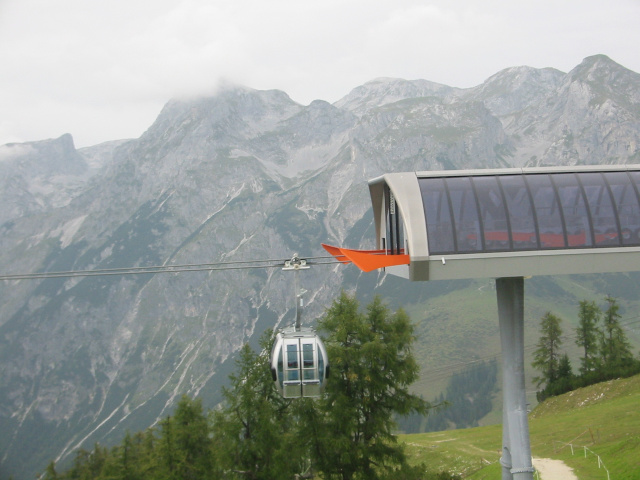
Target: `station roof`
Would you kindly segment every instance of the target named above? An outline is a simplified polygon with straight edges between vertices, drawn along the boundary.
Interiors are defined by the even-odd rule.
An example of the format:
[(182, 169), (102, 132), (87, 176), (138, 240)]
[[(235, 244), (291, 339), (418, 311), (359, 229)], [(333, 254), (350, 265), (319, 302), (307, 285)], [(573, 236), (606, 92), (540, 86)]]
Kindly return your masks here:
[(409, 264), (387, 267), (388, 272), (417, 280), (422, 280), (612, 272), (640, 270), (640, 165), (481, 170), (433, 171), (386, 174), (369, 182), (375, 220), (378, 252), (399, 258), (403, 256)]

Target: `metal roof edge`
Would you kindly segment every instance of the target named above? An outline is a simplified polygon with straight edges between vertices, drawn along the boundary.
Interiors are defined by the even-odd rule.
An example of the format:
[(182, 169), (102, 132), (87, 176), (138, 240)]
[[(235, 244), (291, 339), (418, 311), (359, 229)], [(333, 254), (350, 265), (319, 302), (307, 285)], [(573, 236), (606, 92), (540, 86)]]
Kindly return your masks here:
[(570, 166), (532, 167), (523, 167), (495, 169), (477, 169), (455, 170), (416, 171), (415, 173), (418, 178), (455, 176), (476, 176), (499, 175), (557, 173), (605, 172), (626, 171), (640, 171), (640, 164), (627, 164), (625, 165), (592, 165)]

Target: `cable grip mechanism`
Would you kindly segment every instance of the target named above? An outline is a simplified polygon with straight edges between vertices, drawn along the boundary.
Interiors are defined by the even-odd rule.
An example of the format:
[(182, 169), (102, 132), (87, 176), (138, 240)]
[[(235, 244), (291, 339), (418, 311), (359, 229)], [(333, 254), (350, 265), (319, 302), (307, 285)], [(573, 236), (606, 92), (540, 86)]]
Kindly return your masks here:
[(295, 253), (290, 260), (285, 261), (283, 271), (294, 271), (294, 289), (296, 301), (296, 314), (295, 331), (301, 331), (301, 318), (303, 306), (303, 301), (302, 296), (306, 291), (298, 288), (298, 271), (311, 268), (306, 264), (306, 260), (300, 259), (297, 253)]
[(300, 259), (297, 253), (295, 253), (290, 260), (285, 260), (283, 270), (286, 271), (292, 270), (309, 269), (309, 267), (304, 259)]

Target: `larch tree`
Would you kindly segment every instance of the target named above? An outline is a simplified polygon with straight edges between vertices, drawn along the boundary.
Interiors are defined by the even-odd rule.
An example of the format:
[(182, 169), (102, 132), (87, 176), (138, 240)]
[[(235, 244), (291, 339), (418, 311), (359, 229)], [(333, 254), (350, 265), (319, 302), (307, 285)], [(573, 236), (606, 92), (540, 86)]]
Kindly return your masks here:
[(213, 434), (214, 450), (221, 473), (227, 478), (255, 480), (276, 480), (284, 478), (292, 478), (303, 470), (305, 456), (300, 444), (295, 441), (295, 422), (290, 413), (291, 401), (283, 399), (276, 389), (272, 380), (267, 352), (271, 351), (272, 339), (271, 331), (267, 331), (261, 339), (262, 354), (255, 353), (248, 344), (241, 349), (237, 362), (237, 372), (230, 375), (231, 386), (222, 390), (226, 404), (222, 409), (214, 413), (213, 424)]
[(619, 306), (616, 299), (608, 295), (605, 300), (607, 301), (607, 308), (604, 313), (603, 326), (600, 346), (602, 363), (605, 370), (612, 370), (623, 366), (628, 363), (633, 361), (633, 355), (631, 351), (631, 345), (628, 340), (625, 333), (620, 324)]
[(562, 343), (562, 330), (560, 325), (561, 319), (549, 311), (542, 316), (540, 325), (541, 335), (537, 344), (537, 348), (534, 352), (534, 360), (531, 365), (542, 373), (540, 376), (533, 378), (534, 382), (539, 386), (544, 383), (548, 385), (553, 382), (558, 378), (561, 354), (559, 348)]
[(325, 342), (331, 365), (331, 374), (327, 382), (326, 394), (317, 404), (319, 412), (314, 421), (315, 436), (311, 452), (323, 478), (344, 480), (361, 479), (374, 480), (380, 478), (409, 478), (417, 472), (407, 465), (405, 456), (393, 433), (395, 425), (394, 415), (408, 415), (414, 412), (426, 414), (431, 404), (409, 392), (409, 386), (418, 378), (419, 368), (411, 351), (414, 340), (413, 327), (407, 314), (402, 309), (392, 313), (377, 296), (362, 314), (357, 299), (343, 292), (333, 303), (319, 323), (319, 330), (327, 334)]
[(576, 329), (576, 344), (584, 350), (581, 359), (580, 371), (583, 375), (593, 370), (597, 367), (599, 348), (598, 340), (599, 336), (598, 324), (602, 314), (600, 309), (595, 302), (584, 300), (579, 303), (578, 318), (578, 325)]
[(192, 480), (213, 478), (213, 467), (211, 447), (212, 442), (209, 433), (209, 426), (207, 417), (203, 411), (201, 399), (192, 399), (187, 396), (183, 395), (177, 406), (173, 416), (176, 471), (178, 478), (185, 480)]

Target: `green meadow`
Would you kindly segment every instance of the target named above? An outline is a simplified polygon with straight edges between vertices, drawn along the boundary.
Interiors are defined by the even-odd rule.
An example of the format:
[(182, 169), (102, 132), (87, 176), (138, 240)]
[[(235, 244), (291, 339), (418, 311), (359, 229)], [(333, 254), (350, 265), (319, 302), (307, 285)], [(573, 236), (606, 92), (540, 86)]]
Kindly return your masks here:
[[(557, 459), (566, 463), (580, 480), (623, 480), (640, 479), (640, 375), (630, 378), (604, 382), (551, 398), (536, 406), (530, 414), (530, 436), (533, 457)], [(474, 480), (501, 478), (500, 456), (502, 428), (500, 424), (475, 428), (400, 436), (401, 441), (405, 443), (412, 463), (426, 463), (430, 471), (449, 471)]]

